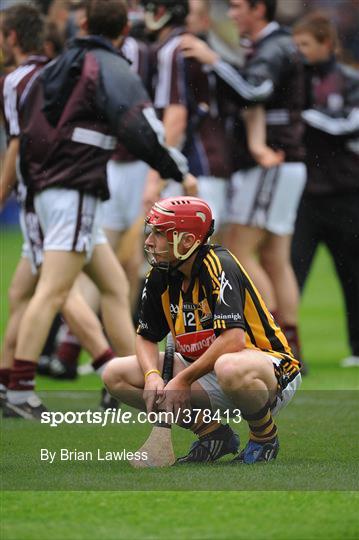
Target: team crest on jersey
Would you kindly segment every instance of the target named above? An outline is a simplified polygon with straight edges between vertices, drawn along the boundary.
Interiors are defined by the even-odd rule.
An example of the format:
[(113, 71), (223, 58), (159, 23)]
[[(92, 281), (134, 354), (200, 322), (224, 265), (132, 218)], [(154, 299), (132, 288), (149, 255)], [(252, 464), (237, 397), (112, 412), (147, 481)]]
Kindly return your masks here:
[(210, 309), (209, 304), (206, 298), (205, 297), (198, 305), (198, 313), (200, 318), (200, 322), (203, 323), (212, 318), (212, 313)]
[(225, 300), (224, 298), (226, 289), (229, 288), (229, 290), (232, 290), (233, 288), (230, 283), (228, 279), (227, 279), (224, 271), (223, 270), (220, 276), (220, 287), (217, 301), (224, 304), (229, 307), (229, 305)]

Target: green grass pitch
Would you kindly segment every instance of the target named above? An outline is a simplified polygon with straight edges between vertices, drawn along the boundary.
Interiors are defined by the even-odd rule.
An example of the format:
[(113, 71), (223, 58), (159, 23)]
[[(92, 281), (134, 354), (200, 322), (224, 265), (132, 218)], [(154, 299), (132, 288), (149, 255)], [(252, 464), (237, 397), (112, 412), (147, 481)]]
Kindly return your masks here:
[[(357, 512), (358, 502), (358, 398), (359, 369), (341, 369), (338, 361), (348, 353), (342, 297), (328, 254), (323, 249), (318, 256), (306, 290), (301, 309), (301, 326), (305, 355), (311, 368), (299, 394), (293, 402), (279, 417), (281, 451), (276, 463), (250, 468), (233, 467), (225, 461), (208, 467), (185, 467), (180, 469), (135, 471), (125, 462), (56, 462), (52, 465), (39, 462), (39, 449), (45, 447), (56, 449), (63, 447), (80, 450), (137, 449), (146, 438), (150, 426), (109, 426), (105, 428), (90, 426), (62, 426), (55, 428), (19, 421), (2, 422), (1, 442), (2, 486), (0, 539), (4, 540), (83, 539), (91, 538), (116, 539), (250, 539), (354, 539), (359, 537)], [(38, 386), (51, 410), (96, 408), (100, 383), (95, 374), (79, 378), (74, 383), (56, 382), (43, 378)], [(1, 335), (6, 321), (6, 292), (20, 252), (21, 240), (17, 231), (7, 231), (1, 234)], [(175, 427), (174, 440), (176, 455), (185, 452), (192, 439), (191, 434)], [(239, 424), (239, 432), (243, 443), (246, 438), (246, 427)]]

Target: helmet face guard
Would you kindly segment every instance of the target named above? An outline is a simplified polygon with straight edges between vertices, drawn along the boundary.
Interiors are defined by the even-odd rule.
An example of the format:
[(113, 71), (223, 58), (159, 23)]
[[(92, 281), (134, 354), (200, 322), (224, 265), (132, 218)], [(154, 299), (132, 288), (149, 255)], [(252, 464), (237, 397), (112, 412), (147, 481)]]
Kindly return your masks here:
[[(159, 267), (164, 263), (156, 263), (155, 254), (163, 254), (170, 251), (169, 246), (173, 244), (173, 256), (181, 264), (194, 254), (198, 250), (201, 245), (205, 244), (213, 232), (214, 228), (214, 223), (209, 205), (200, 199), (193, 197), (173, 197), (161, 201), (155, 204), (151, 209), (145, 221), (145, 225), (151, 228), (151, 232), (155, 234), (161, 234), (166, 237), (168, 245), (168, 250), (159, 252), (152, 252), (145, 247), (146, 258), (151, 265)], [(180, 253), (179, 246), (185, 234), (192, 234), (195, 238), (193, 245), (184, 253)], [(172, 265), (169, 259), (165, 268), (167, 268)]]
[[(188, 0), (141, 0), (145, 10), (145, 22), (147, 29), (151, 32), (157, 32), (171, 22), (175, 24), (184, 24), (189, 11)], [(166, 10), (163, 15), (159, 18), (156, 17), (159, 6), (163, 6)]]
[[(170, 244), (165, 234), (156, 229), (157, 228), (149, 223), (146, 218), (144, 226), (144, 235), (146, 239), (152, 233), (155, 237), (160, 235), (166, 238), (167, 242), (167, 249), (158, 251), (155, 246), (155, 250), (153, 251), (148, 248), (145, 242), (144, 251), (145, 257), (147, 261), (152, 267), (157, 268), (163, 270), (169, 270), (170, 266)], [(162, 256), (166, 254), (169, 256), (167, 261), (158, 262), (156, 258), (157, 254), (158, 255)]]
[(163, 14), (163, 16), (156, 20), (155, 15), (155, 11), (146, 10), (145, 12), (144, 19), (146, 28), (151, 32), (156, 32), (162, 29), (166, 24), (170, 22), (171, 18), (171, 13), (167, 12)]

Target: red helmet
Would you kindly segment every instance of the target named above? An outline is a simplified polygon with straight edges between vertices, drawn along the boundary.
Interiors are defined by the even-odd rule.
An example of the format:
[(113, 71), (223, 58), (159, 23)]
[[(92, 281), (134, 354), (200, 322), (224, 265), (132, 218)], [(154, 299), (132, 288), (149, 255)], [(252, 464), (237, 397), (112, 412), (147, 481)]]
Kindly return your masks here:
[[(173, 243), (175, 256), (180, 260), (185, 260), (202, 244), (206, 241), (213, 232), (214, 226), (211, 209), (205, 201), (195, 197), (183, 196), (164, 199), (154, 204), (146, 218), (146, 224), (155, 228), (166, 235), (168, 242)], [(191, 249), (184, 255), (178, 252), (178, 245), (184, 233), (192, 233), (195, 237), (195, 242)]]

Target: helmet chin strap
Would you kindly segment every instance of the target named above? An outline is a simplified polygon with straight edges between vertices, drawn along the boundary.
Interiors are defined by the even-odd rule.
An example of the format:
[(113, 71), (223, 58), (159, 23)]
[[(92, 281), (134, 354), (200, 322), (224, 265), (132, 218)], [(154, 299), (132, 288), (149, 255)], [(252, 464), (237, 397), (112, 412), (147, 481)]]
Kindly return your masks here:
[(196, 240), (192, 247), (188, 250), (186, 254), (183, 255), (178, 252), (178, 246), (185, 232), (179, 233), (175, 230), (173, 233), (174, 256), (180, 261), (178, 263), (172, 266), (169, 265), (169, 272), (173, 272), (177, 271), (180, 267), (190, 256), (201, 248), (201, 246), (205, 245), (208, 240), (214, 231), (214, 221), (212, 218), (211, 224), (207, 233), (205, 237), (202, 241)]
[(175, 230), (173, 233), (173, 244), (174, 256), (180, 261), (184, 261), (190, 257), (201, 244), (201, 240), (196, 240), (191, 248), (184, 254), (179, 253), (178, 248), (179, 244), (185, 233), (183, 232), (179, 233)]
[(168, 267), (167, 269), (169, 274), (175, 274), (177, 270), (181, 267), (188, 258), (201, 248), (200, 247), (205, 243), (198, 240), (196, 240), (192, 247), (188, 250), (186, 254), (180, 254), (178, 250), (178, 246), (182, 238), (185, 233), (179, 233), (175, 230), (173, 233), (173, 243), (174, 249), (173, 247), (174, 254), (178, 261), (177, 263), (173, 264), (168, 263)]

